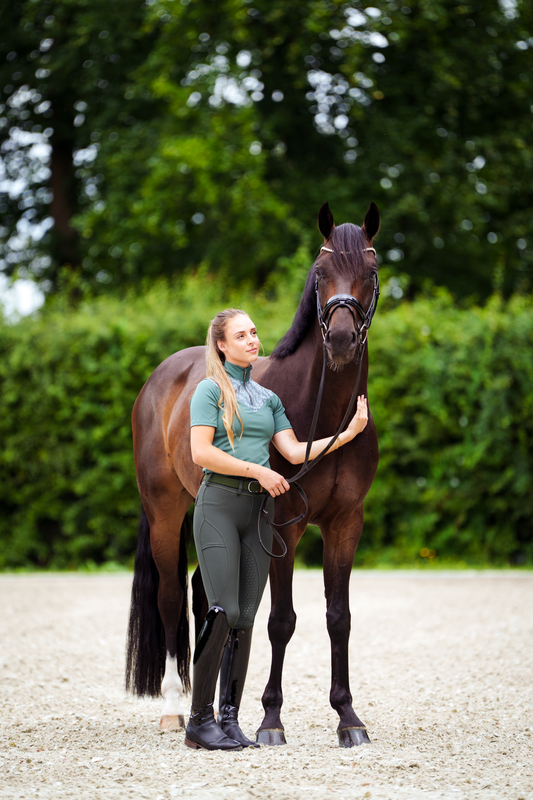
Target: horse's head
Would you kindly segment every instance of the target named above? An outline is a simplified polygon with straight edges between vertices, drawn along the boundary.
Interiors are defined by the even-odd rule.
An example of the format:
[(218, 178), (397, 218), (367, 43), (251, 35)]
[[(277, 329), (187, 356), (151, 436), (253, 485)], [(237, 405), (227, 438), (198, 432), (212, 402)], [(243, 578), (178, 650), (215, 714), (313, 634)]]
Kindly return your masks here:
[(367, 330), (370, 325), (379, 293), (378, 286), (378, 265), (375, 251), (372, 245), (380, 224), (378, 207), (372, 202), (368, 210), (362, 227), (349, 223), (336, 226), (327, 202), (321, 207), (318, 217), (318, 227), (324, 237), (324, 244), (314, 266), (316, 278), (317, 303), (320, 323), (331, 367), (341, 367), (361, 357)]

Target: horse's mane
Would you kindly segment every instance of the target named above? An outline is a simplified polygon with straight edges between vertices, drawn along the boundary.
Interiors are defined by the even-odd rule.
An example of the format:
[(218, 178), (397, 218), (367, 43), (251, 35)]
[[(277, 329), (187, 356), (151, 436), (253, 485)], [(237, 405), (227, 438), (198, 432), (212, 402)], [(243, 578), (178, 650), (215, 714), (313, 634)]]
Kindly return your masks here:
[(315, 268), (321, 259), (327, 255), (332, 260), (336, 272), (340, 274), (349, 275), (357, 278), (362, 274), (365, 264), (363, 248), (369, 245), (366, 234), (360, 227), (350, 223), (346, 223), (334, 228), (327, 242), (327, 246), (333, 248), (333, 253), (320, 252), (309, 272), (300, 302), (292, 323), (291, 327), (276, 346), (270, 357), (275, 358), (284, 358), (294, 353), (303, 340), (309, 328), (317, 317), (315, 286)]

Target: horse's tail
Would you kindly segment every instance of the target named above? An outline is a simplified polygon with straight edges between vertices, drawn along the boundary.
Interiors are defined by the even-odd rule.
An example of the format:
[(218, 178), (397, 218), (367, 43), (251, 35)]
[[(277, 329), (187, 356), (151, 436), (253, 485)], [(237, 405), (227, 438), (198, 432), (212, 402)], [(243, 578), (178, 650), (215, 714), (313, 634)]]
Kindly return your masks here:
[[(141, 510), (138, 545), (136, 553), (127, 640), (125, 685), (127, 689), (138, 695), (160, 696), (161, 684), (164, 673), (166, 655), (164, 626), (158, 609), (159, 574), (152, 554), (150, 542), (150, 525), (143, 507)], [(190, 691), (190, 677), (189, 670), (190, 656), (188, 602), (187, 544), (190, 531), (190, 524), (186, 515), (181, 532), (178, 571), (178, 578), (183, 595), (183, 600), (177, 635), (177, 650), (178, 672), (185, 690)]]

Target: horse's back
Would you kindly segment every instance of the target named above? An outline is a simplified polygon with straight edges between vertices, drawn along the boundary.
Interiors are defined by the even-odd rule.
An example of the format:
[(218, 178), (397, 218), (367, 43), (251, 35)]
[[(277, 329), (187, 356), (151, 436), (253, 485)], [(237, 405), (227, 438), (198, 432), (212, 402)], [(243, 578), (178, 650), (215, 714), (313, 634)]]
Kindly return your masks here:
[(134, 408), (134, 414), (137, 407), (142, 406), (147, 401), (151, 403), (155, 401), (159, 403), (166, 402), (170, 394), (176, 399), (187, 384), (192, 372), (194, 377), (198, 376), (197, 382), (205, 376), (205, 346), (198, 346), (189, 348), (173, 353), (156, 367), (144, 385), (136, 401)]

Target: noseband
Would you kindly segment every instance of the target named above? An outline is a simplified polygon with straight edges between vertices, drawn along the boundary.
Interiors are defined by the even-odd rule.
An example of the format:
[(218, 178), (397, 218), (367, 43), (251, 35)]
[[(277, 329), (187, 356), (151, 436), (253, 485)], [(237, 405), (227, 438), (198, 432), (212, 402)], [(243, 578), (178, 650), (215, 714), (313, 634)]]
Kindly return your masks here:
[[(376, 309), (379, 296), (379, 278), (376, 271), (374, 278), (373, 295), (367, 312), (360, 301), (355, 297), (349, 294), (337, 294), (331, 297), (322, 308), (319, 297), (318, 276), (315, 274), (315, 287), (317, 302), (317, 313), (323, 339), (325, 342), (333, 314), (338, 308), (347, 308), (351, 313), (357, 333), (356, 363), (360, 360), (367, 340), (367, 332), (370, 327)], [(377, 255), (374, 247), (363, 248), (363, 252), (370, 251)], [(324, 246), (320, 249), (332, 253), (333, 249)], [(360, 324), (358, 317), (362, 320)], [(358, 318), (354, 312), (357, 312)]]

